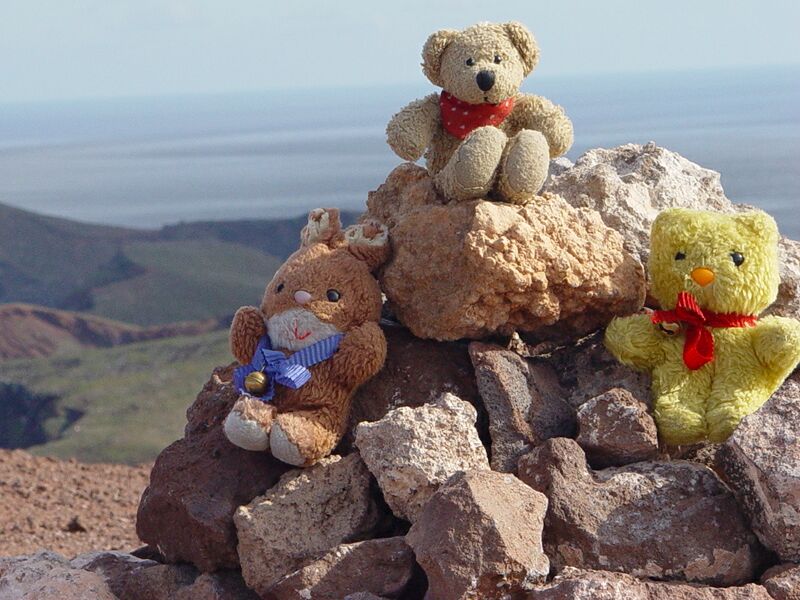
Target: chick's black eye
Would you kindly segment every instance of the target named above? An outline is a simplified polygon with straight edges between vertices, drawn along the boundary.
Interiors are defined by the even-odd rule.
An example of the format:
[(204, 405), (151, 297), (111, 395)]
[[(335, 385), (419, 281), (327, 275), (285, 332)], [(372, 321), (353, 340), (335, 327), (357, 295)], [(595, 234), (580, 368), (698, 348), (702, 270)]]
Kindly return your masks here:
[(745, 257), (741, 253), (737, 252), (732, 252), (730, 256), (732, 260), (736, 267), (737, 267), (741, 266), (744, 262), (745, 261)]
[(677, 252), (674, 258), (676, 259), (674, 260), (684, 260), (686, 257), (685, 253), (681, 252)]
[(500, 56), (499, 55), (495, 55), (494, 58), (494, 63), (496, 64), (500, 64), (502, 60)]
[(339, 291), (338, 291), (334, 289), (329, 289), (326, 294), (327, 298), (330, 302), (338, 302), (341, 296)]
[(466, 61), (466, 65), (469, 66), (473, 66), (474, 64), (474, 59), (472, 58), (468, 58)]
[(279, 283), (275, 289), (276, 293), (280, 293), (284, 288), (284, 283)]

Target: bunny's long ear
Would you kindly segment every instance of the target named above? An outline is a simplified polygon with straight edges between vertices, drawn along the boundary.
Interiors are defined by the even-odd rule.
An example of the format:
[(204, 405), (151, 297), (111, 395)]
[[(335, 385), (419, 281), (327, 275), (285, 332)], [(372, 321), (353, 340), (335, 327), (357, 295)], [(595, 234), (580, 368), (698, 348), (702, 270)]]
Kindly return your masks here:
[(368, 265), (371, 271), (375, 270), (388, 260), (390, 253), (390, 248), (388, 236), (388, 230), (385, 225), (375, 220), (368, 220), (362, 223), (348, 227), (344, 232), (344, 240), (348, 251)]
[(317, 243), (325, 244), (332, 248), (337, 246), (341, 242), (342, 236), (340, 213), (338, 209), (334, 208), (319, 208), (311, 211), (308, 216), (308, 222), (301, 232), (301, 246), (306, 247)]

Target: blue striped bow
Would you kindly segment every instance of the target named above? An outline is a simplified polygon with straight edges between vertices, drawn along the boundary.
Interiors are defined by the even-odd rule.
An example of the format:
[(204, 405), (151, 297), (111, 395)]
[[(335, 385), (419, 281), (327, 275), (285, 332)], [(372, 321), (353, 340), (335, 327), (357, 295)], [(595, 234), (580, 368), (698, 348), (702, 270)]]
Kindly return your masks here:
[(273, 350), (268, 335), (264, 336), (260, 339), (251, 363), (237, 368), (234, 373), (234, 385), (241, 394), (249, 394), (245, 387), (245, 379), (251, 372), (260, 371), (267, 375), (268, 388), (260, 399), (266, 403), (274, 397), (276, 383), (297, 390), (311, 379), (310, 367), (330, 358), (337, 350), (344, 334), (336, 334), (313, 344), (296, 352), (288, 357), (282, 352)]

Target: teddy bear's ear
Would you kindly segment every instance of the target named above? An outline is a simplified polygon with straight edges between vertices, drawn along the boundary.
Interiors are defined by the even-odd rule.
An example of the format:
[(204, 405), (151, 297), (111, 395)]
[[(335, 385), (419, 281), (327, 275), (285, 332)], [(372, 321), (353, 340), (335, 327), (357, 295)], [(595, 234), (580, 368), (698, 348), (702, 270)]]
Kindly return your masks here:
[(517, 50), (522, 60), (525, 70), (525, 76), (531, 73), (537, 64), (539, 59), (539, 48), (533, 35), (525, 26), (518, 22), (510, 22), (503, 25), (506, 34)]
[(744, 213), (736, 216), (735, 219), (738, 225), (745, 228), (757, 239), (764, 244), (774, 244), (778, 242), (780, 237), (776, 221), (769, 214), (759, 211)]
[(344, 232), (344, 239), (347, 250), (353, 255), (367, 264), (371, 271), (375, 270), (388, 260), (390, 252), (390, 247), (388, 237), (388, 230), (385, 225), (374, 220), (370, 220), (347, 228)]
[(444, 29), (436, 32), (429, 36), (423, 48), (422, 55), (423, 62), (422, 63), (423, 72), (435, 86), (443, 87), (444, 83), (441, 79), (440, 74), (441, 57), (448, 44), (453, 40), (458, 33), (458, 30)]
[(328, 245), (330, 247), (335, 247), (341, 240), (342, 234), (340, 216), (339, 210), (335, 208), (320, 208), (310, 211), (308, 217), (308, 222), (301, 232), (301, 247), (306, 247), (311, 245), (320, 243)]

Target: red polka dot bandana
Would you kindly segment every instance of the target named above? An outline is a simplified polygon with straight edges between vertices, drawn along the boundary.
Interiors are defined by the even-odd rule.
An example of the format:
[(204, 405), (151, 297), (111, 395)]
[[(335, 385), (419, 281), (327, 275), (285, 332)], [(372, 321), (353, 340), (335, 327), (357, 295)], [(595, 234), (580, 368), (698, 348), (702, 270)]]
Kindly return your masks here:
[(511, 97), (498, 104), (485, 103), (481, 104), (472, 104), (464, 102), (447, 92), (442, 92), (440, 96), (440, 108), (443, 127), (449, 134), (463, 140), (467, 135), (477, 128), (488, 125), (499, 126), (513, 110), (515, 98)]

